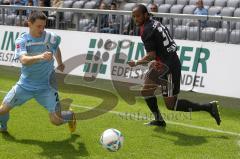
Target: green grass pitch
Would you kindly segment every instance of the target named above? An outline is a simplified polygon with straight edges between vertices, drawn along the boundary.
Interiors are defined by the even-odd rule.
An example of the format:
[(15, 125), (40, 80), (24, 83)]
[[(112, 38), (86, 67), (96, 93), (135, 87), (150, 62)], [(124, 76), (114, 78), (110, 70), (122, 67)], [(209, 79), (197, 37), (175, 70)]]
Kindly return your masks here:
[[(180, 96), (198, 102), (208, 102), (212, 100), (220, 100), (222, 122), (221, 126), (217, 126), (214, 121), (207, 112), (187, 113), (172, 112), (166, 109), (160, 97), (158, 101), (161, 112), (163, 112), (167, 121), (167, 127), (163, 129), (155, 127), (149, 127), (142, 124), (148, 121), (148, 120), (150, 113), (142, 98), (137, 98), (136, 104), (132, 105), (127, 104), (114, 90), (108, 89), (117, 98), (117, 105), (112, 111), (87, 120), (78, 120), (77, 131), (71, 135), (66, 124), (58, 127), (52, 125), (49, 121), (48, 112), (34, 100), (29, 101), (23, 105), (12, 110), (8, 127), (9, 134), (0, 133), (0, 159), (22, 159), (20, 158), (33, 159), (37, 158), (44, 159), (76, 159), (80, 158), (97, 159), (182, 159), (190, 158), (193, 159), (236, 159), (240, 158), (240, 100), (238, 99), (202, 94), (191, 92), (181, 92)], [(71, 106), (76, 112), (85, 112), (101, 103), (102, 99), (92, 96), (59, 90), (60, 99), (70, 98), (74, 101)], [(99, 143), (99, 139), (102, 132), (109, 128), (115, 128), (121, 131), (125, 138), (123, 146), (118, 152), (110, 152), (102, 148)], [(6, 92), (15, 84), (18, 79), (18, 70), (6, 67), (0, 67), (0, 101), (4, 98)]]

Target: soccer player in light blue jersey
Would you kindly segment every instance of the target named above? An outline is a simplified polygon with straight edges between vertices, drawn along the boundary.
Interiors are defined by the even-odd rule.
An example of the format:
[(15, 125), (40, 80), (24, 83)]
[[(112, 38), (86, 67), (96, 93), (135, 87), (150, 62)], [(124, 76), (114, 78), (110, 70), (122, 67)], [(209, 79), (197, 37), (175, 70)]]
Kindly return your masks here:
[(7, 123), (9, 119), (9, 111), (16, 106), (21, 105), (27, 101), (33, 98), (40, 104), (47, 109), (49, 113), (50, 121), (55, 125), (60, 125), (66, 123), (68, 123), (70, 131), (74, 132), (76, 128), (76, 121), (75, 114), (71, 111), (61, 111), (59, 99), (55, 81), (54, 62), (54, 56), (58, 64), (58, 70), (63, 71), (66, 66), (62, 63), (61, 52), (59, 46), (61, 38), (55, 34), (51, 32), (44, 31), (47, 19), (46, 15), (42, 12), (34, 11), (29, 16), (28, 23), (29, 29), (29, 33), (25, 33), (20, 36), (15, 42), (16, 46), (15, 51), (15, 58), (20, 60), (22, 64), (21, 73), (20, 79), (12, 89), (8, 93), (5, 97), (0, 108), (0, 131), (5, 132), (7, 131)]

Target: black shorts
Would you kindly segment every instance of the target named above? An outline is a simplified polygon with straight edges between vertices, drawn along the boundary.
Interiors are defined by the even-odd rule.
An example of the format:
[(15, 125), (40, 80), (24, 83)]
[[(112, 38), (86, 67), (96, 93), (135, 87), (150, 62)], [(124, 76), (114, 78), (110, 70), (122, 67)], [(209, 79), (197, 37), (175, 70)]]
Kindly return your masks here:
[(156, 83), (156, 84), (161, 85), (162, 93), (163, 96), (166, 97), (173, 96), (179, 94), (180, 90), (181, 71), (181, 64), (177, 54), (173, 56), (172, 55), (171, 61), (166, 64), (164, 63), (165, 68), (164, 71), (159, 71), (155, 69), (152, 67), (150, 67), (148, 72), (146, 74), (145, 78), (148, 78)]

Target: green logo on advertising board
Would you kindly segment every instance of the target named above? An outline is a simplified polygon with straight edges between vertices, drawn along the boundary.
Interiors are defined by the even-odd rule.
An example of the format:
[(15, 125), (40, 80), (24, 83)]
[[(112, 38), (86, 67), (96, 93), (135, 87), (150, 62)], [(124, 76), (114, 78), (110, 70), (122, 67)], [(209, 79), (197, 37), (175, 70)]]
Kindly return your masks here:
[[(93, 73), (97, 73), (104, 74), (106, 73), (107, 65), (102, 63), (100, 65), (100, 60), (102, 60), (102, 62), (105, 62), (109, 60), (109, 53), (107, 52), (102, 53), (98, 50), (97, 50), (96, 54), (94, 51), (91, 51), (89, 50), (86, 57), (86, 63), (85, 63), (83, 71), (86, 72)], [(89, 49), (95, 49), (97, 45), (97, 39), (92, 39), (90, 40)], [(98, 48), (99, 50), (103, 45), (101, 43), (98, 43)], [(95, 55), (93, 54), (95, 53)]]
[[(143, 43), (137, 43), (136, 48), (135, 56), (133, 55), (134, 51), (135, 42), (128, 40), (121, 40), (116, 42), (109, 39), (105, 40), (101, 39), (90, 39), (89, 48), (89, 49), (86, 56), (86, 63), (85, 63), (83, 71), (89, 73), (96, 73), (105, 74), (107, 69), (107, 64), (103, 64), (108, 61), (109, 61), (110, 57), (110, 55), (116, 55), (111, 57), (115, 58), (113, 59), (111, 64), (126, 64), (127, 61), (129, 61), (133, 59), (137, 60), (144, 56), (145, 54)], [(122, 57), (122, 52), (127, 57)], [(105, 50), (101, 52), (100, 50)]]
[(7, 50), (14, 51), (15, 49), (15, 41), (18, 37), (20, 34), (19, 32), (5, 31), (3, 38), (3, 40), (1, 46), (1, 50)]

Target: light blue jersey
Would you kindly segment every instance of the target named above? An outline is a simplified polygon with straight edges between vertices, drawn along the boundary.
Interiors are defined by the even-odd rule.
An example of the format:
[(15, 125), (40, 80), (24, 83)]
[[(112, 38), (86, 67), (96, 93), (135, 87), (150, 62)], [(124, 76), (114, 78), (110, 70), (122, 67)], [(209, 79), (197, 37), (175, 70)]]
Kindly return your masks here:
[(195, 15), (208, 15), (208, 10), (205, 8), (196, 8), (194, 12)]
[[(205, 8), (196, 8), (194, 12), (195, 15), (208, 15), (208, 10)], [(201, 26), (203, 27), (207, 27), (207, 20), (201, 20)]]
[[(61, 40), (61, 38), (54, 33), (50, 32), (44, 31), (41, 37), (37, 38), (32, 37), (29, 33), (25, 33), (20, 36), (16, 41), (15, 58), (17, 59), (22, 55), (34, 56), (40, 54), (41, 54), (47, 51), (51, 52), (56, 55), (56, 52)], [(20, 78), (17, 84), (24, 88), (25, 89), (31, 91), (44, 89), (48, 89), (49, 87), (50, 77), (54, 69), (54, 60), (49, 61), (43, 60), (34, 64), (28, 65), (22, 65), (21, 74)]]
[[(2, 102), (4, 106), (12, 108), (19, 106), (23, 104), (27, 101), (33, 98), (41, 105), (50, 112), (50, 120), (56, 125), (63, 124), (69, 122), (74, 119), (74, 115), (72, 111), (61, 111), (61, 108), (58, 93), (56, 87), (54, 89), (54, 81), (55, 77), (54, 66), (54, 60), (52, 59), (51, 61), (41, 60), (33, 64), (26, 65), (22, 64), (20, 80), (14, 85), (4, 98)], [(44, 31), (40, 38), (36, 38), (32, 37), (29, 33), (25, 33), (20, 36), (15, 42), (16, 47), (15, 52), (15, 59), (19, 59), (22, 55), (33, 56), (37, 55), (42, 54), (47, 51), (51, 52), (55, 55), (59, 46), (61, 40), (60, 37), (55, 34), (50, 32)], [(0, 131), (7, 131), (7, 123), (9, 119), (9, 112), (4, 114), (0, 114)], [(56, 122), (56, 112), (57, 114), (61, 113), (61, 121)], [(76, 128), (71, 125), (70, 124), (72, 133)]]

